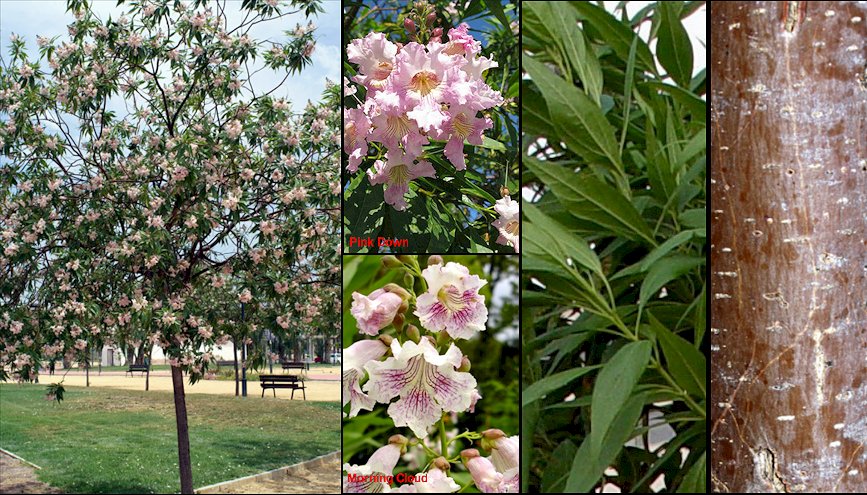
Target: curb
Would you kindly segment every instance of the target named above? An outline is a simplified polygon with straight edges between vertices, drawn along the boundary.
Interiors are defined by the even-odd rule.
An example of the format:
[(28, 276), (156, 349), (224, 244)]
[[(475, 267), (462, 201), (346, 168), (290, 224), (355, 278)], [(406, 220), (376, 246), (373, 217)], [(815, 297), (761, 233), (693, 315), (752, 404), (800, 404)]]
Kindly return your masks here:
[(41, 470), (42, 468), (41, 467), (26, 460), (15, 454), (4, 449), (0, 448), (0, 452), (16, 459), (35, 468), (36, 469)]
[(210, 485), (194, 490), (195, 493), (233, 493), (232, 489), (238, 485), (242, 485), (247, 483), (280, 478), (284, 477), (305, 468), (315, 467), (336, 459), (340, 462), (340, 457), (341, 451), (338, 450), (306, 461), (268, 471), (215, 484)]

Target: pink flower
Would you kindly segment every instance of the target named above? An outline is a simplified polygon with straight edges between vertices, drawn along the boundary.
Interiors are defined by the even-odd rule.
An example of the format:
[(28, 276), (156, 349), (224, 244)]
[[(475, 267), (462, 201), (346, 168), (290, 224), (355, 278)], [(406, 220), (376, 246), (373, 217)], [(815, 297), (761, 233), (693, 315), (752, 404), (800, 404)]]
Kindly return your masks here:
[(274, 289), (277, 293), (281, 295), (286, 293), (287, 292), (289, 288), (288, 283), (282, 282), (275, 282), (274, 285)]
[(247, 303), (251, 301), (252, 299), (252, 295), (249, 289), (244, 289), (239, 295), (238, 300), (239, 298), (239, 302), (243, 303)]
[[(401, 456), (405, 451), (407, 442), (406, 438), (400, 435), (393, 435), (389, 440), (388, 444), (376, 450), (364, 465), (352, 465), (345, 463), (342, 468), (350, 474), (363, 476), (378, 475), (374, 478), (378, 480), (387, 475), (391, 476)], [(350, 477), (346, 476), (346, 481), (343, 486), (343, 493), (377, 493), (389, 491), (389, 484), (381, 481), (349, 481)]]
[(397, 52), (397, 45), (387, 40), (384, 34), (372, 32), (362, 39), (353, 40), (347, 48), (347, 57), (350, 62), (359, 65), (358, 75), (352, 79), (371, 90), (379, 89), (383, 87), (394, 68), (394, 59)]
[(506, 437), (505, 433), (498, 429), (488, 429), (482, 433), (483, 438), (482, 443), (483, 448), (492, 452), (490, 459), (498, 472), (504, 473), (513, 469), (516, 470), (519, 468), (519, 436)]
[(408, 206), (405, 197), (409, 190), (409, 182), (420, 177), (436, 177), (436, 172), (430, 162), (424, 160), (416, 162), (398, 149), (389, 151), (386, 156), (388, 161), (377, 160), (373, 169), (368, 171), (368, 175), (371, 185), (384, 184), (385, 188), (384, 196), (387, 203), (391, 205), (398, 211), (402, 211)]
[(494, 209), (501, 216), (491, 224), (498, 229), (500, 234), (496, 242), (500, 244), (512, 246), (517, 254), (519, 247), (520, 234), (519, 229), (520, 225), (519, 214), (519, 206), (518, 202), (510, 200), (510, 196), (506, 196), (495, 202)]
[(360, 382), (365, 373), (364, 367), (368, 362), (378, 360), (387, 352), (388, 348), (379, 340), (361, 340), (344, 349), (344, 357), (342, 377), (342, 389), (343, 405), (351, 404), (348, 418), (355, 417), (362, 409), (372, 411), (375, 401), (361, 390)]
[(370, 132), (371, 124), (370, 120), (362, 109), (344, 109), (344, 137), (345, 143), (344, 150), (349, 156), (349, 162), (347, 168), (350, 172), (355, 172), (368, 152), (367, 137)]
[(417, 344), (410, 340), (401, 345), (397, 339), (391, 341), (392, 356), (383, 362), (371, 361), (364, 366), (370, 378), (363, 388), (376, 402), (389, 403), (394, 396), (401, 398), (388, 406), (388, 413), (397, 427), (408, 426), (417, 437), (424, 438), (427, 434), (427, 429), (438, 421), (444, 411), (462, 412), (469, 408), (477, 382), (470, 373), (457, 371), (463, 356), (459, 348), (452, 343), (442, 356), (426, 337)]
[(276, 231), (276, 226), (273, 222), (265, 220), (260, 222), (259, 227), (261, 233), (265, 236), (270, 236)]
[(478, 145), (483, 144), (483, 132), (494, 125), (489, 118), (479, 118), (475, 116), (477, 112), (465, 105), (452, 105), (449, 109), (443, 127), (442, 139), (449, 139), (444, 150), (445, 155), (457, 170), (465, 170), (466, 166), (463, 152), (465, 140), (471, 144)]
[(20, 333), (22, 331), (23, 327), (23, 322), (17, 321), (12, 321), (10, 324), (10, 329), (12, 333), (16, 335)]
[(404, 484), (395, 489), (390, 490), (391, 493), (450, 493), (457, 492), (461, 487), (452, 478), (448, 476), (447, 472), (439, 469), (435, 465), (426, 473), (419, 473), (422, 475), (415, 477), (425, 479), (425, 481), (416, 480), (411, 484)]
[(352, 292), (353, 302), (350, 311), (357, 321), (359, 332), (374, 336), (378, 334), (381, 329), (391, 324), (404, 300), (398, 295), (378, 288), (367, 297), (357, 292)]
[(87, 341), (81, 339), (77, 339), (74, 345), (74, 347), (80, 351), (85, 349), (87, 346)]
[(212, 337), (213, 333), (211, 327), (207, 326), (202, 326), (198, 328), (198, 334), (205, 339), (209, 339)]
[(422, 273), (428, 285), (428, 291), (418, 296), (415, 314), (424, 328), (433, 331), (445, 330), (453, 339), (469, 339), (477, 332), (484, 330), (488, 315), (483, 296), (477, 291), (488, 282), (475, 275), (471, 275), (466, 267), (453, 261), (444, 266), (440, 264), (429, 266)]
[(467, 468), (470, 472), (477, 488), (483, 493), (518, 493), (519, 488), (518, 467), (504, 473), (498, 472), (491, 460), (480, 456), (478, 450), (474, 449), (468, 449), (461, 452), (461, 456)]

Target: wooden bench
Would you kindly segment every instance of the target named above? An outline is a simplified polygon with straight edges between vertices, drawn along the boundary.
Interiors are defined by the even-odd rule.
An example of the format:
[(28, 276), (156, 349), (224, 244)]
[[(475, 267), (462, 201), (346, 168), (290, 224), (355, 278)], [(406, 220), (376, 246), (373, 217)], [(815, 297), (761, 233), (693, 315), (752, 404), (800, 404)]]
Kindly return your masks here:
[(139, 372), (144, 373), (148, 372), (149, 367), (148, 365), (140, 364), (130, 364), (128, 370), (124, 373), (126, 374), (127, 373), (131, 374), (134, 372)]
[(292, 394), (290, 399), (294, 399), (294, 391), (299, 389), (302, 390), (304, 400), (306, 400), (306, 395), (304, 381), (300, 376), (290, 375), (259, 374), (260, 385), (262, 386), (262, 397), (264, 397), (264, 393), (266, 389), (271, 388), (276, 398), (276, 388), (285, 388), (292, 389)]
[[(220, 360), (216, 362), (218, 368), (225, 366), (229, 366), (233, 368), (234, 370), (234, 361), (232, 360)], [(239, 364), (239, 370), (240, 368), (240, 362)]]
[(302, 371), (302, 372), (306, 370), (309, 371), (309, 363), (297, 362), (281, 362), (283, 370), (289, 370), (296, 369)]

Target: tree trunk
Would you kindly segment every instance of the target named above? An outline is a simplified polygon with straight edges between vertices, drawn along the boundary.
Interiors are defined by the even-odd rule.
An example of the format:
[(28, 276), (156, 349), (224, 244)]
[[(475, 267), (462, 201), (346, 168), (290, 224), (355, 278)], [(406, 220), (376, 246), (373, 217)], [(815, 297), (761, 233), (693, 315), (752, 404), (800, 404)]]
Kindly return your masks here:
[(89, 387), (89, 361), (86, 357), (85, 361), (84, 366), (85, 364), (86, 378), (86, 387)]
[(149, 349), (147, 357), (147, 362), (148, 366), (146, 372), (146, 384), (145, 391), (149, 391), (149, 378), (151, 361), (152, 351), (153, 347), (151, 346)]
[(235, 396), (239, 396), (239, 371), (238, 362), (237, 341), (233, 337), (234, 368), (235, 380)]
[(186, 494), (193, 494), (193, 487), (187, 414), (185, 401), (184, 382), (183, 373), (180, 367), (172, 366), (171, 368), (176, 416), (178, 440), (178, 449), (179, 467), (181, 487), (181, 493)]
[(867, 236), (867, 43), (867, 6), (860, 2), (787, 2), (763, 2), (720, 2), (712, 5), (712, 90), (711, 315), (712, 337), (711, 476), (714, 492), (862, 492), (867, 490)]

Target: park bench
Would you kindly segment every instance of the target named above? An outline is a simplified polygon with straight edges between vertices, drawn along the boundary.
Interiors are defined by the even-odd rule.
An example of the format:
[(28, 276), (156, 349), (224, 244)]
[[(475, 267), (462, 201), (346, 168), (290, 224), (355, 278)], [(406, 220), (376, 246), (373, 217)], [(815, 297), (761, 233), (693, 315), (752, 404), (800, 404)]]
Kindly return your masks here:
[(217, 367), (230, 366), (234, 368), (234, 361), (232, 360), (218, 360), (217, 362), (216, 360)]
[(281, 362), (283, 370), (290, 370), (295, 369), (303, 371), (305, 370), (309, 371), (309, 363), (297, 362)]
[(304, 382), (302, 377), (293, 375), (285, 375), (259, 374), (260, 385), (262, 386), (262, 397), (264, 397), (264, 393), (266, 389), (271, 388), (276, 398), (276, 388), (287, 388), (292, 389), (292, 394), (290, 398), (294, 400), (294, 391), (300, 389), (302, 393), (305, 401), (306, 399), (306, 395)]
[(126, 374), (127, 373), (131, 374), (134, 372), (139, 372), (144, 373), (148, 372), (149, 366), (144, 364), (130, 364), (128, 370), (124, 373)]

